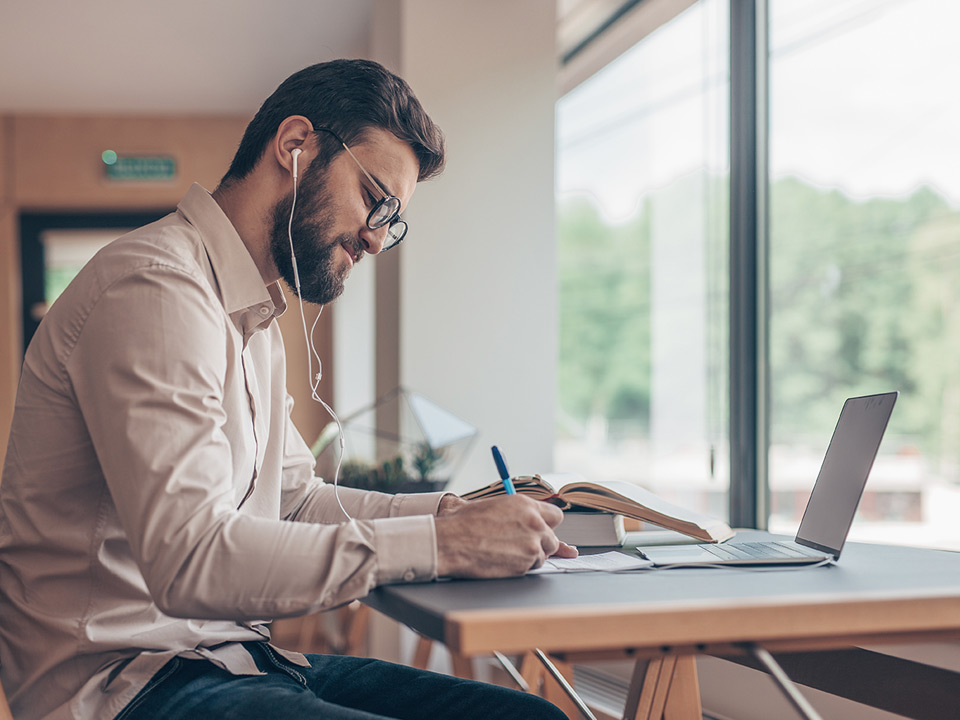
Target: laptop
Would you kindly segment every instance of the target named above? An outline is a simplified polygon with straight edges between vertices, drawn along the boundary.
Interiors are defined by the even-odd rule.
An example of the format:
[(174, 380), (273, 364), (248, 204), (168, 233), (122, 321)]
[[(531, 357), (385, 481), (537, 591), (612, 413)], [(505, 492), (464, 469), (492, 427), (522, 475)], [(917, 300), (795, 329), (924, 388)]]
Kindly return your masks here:
[(768, 565), (813, 564), (839, 558), (894, 406), (898, 392), (846, 399), (794, 541), (737, 542), (733, 540), (720, 544), (662, 546), (638, 549), (639, 553), (651, 561), (655, 566), (700, 565)]

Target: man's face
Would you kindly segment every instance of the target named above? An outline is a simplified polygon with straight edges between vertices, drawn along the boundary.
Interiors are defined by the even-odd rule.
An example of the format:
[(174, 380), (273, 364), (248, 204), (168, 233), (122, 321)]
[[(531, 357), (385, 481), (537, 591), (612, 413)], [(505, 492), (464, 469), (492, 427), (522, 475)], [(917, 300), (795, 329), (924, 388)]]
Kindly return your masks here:
[[(324, 305), (340, 295), (350, 270), (366, 253), (375, 254), (381, 250), (387, 228), (372, 230), (366, 226), (367, 215), (381, 196), (348, 152), (341, 151), (326, 168), (313, 161), (302, 171), (289, 236), (288, 226), (293, 195), (292, 191), (273, 207), (273, 225), (270, 242), (272, 258), (282, 278), (295, 292), (296, 280), (290, 254), (290, 234), (292, 237), (303, 300)], [(386, 131), (374, 129), (367, 132), (363, 141), (351, 146), (354, 155), (385, 192), (399, 197), (404, 211), (416, 185), (418, 166), (415, 156), (409, 146)]]

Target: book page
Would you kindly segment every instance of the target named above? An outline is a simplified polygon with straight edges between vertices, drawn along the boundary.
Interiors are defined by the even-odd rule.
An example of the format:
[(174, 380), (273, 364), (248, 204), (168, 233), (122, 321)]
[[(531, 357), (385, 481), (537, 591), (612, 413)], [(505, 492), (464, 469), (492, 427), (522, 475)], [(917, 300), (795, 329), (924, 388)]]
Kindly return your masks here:
[(704, 523), (708, 525), (718, 521), (715, 519), (665, 501), (656, 495), (636, 485), (619, 481), (608, 481), (604, 482), (587, 483), (585, 488), (570, 488), (574, 492), (585, 491), (594, 493), (598, 490), (589, 488), (589, 485), (595, 485), (604, 490), (608, 490), (663, 515), (686, 520), (699, 524)]
[[(604, 481), (592, 482), (569, 475), (557, 491), (569, 502), (577, 503), (578, 501), (587, 506), (598, 506), (613, 512), (617, 512), (631, 516), (638, 516), (637, 512), (631, 512), (629, 505), (634, 504), (653, 512), (643, 513), (642, 519), (657, 523), (655, 516), (672, 519), (697, 526), (707, 531), (718, 540), (722, 541), (734, 535), (728, 525), (722, 521), (675, 505), (636, 485), (619, 481)], [(665, 523), (665, 526), (677, 528), (677, 523)]]

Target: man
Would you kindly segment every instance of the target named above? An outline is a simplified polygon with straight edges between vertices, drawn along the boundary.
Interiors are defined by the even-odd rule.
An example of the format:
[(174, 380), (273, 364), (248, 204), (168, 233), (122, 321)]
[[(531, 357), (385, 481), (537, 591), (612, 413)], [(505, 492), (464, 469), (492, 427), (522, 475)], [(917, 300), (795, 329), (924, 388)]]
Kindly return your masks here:
[(352, 265), (402, 239), (407, 227), (401, 217), (418, 181), (439, 173), (443, 164), (442, 136), (403, 81), (371, 61), (340, 61), (308, 67), (283, 82), (250, 123), (228, 173), (212, 196), (195, 184), (172, 215), (113, 242), (86, 266), (49, 312), (26, 353), (0, 493), (0, 672), (17, 720), (73, 718), (317, 718), (562, 717), (554, 707), (531, 695), (365, 659), (299, 655), (271, 647), (264, 619), (311, 613), (361, 597), (378, 584), (451, 576), (496, 577), (522, 574), (554, 553), (574, 555), (552, 532), (562, 515), (556, 507), (515, 496), (468, 503), (446, 494), (391, 496), (332, 487), (313, 476), (313, 458), (289, 419), (283, 347), (275, 319), (286, 307), (277, 281), (282, 278), (307, 301), (324, 304), (339, 296)]

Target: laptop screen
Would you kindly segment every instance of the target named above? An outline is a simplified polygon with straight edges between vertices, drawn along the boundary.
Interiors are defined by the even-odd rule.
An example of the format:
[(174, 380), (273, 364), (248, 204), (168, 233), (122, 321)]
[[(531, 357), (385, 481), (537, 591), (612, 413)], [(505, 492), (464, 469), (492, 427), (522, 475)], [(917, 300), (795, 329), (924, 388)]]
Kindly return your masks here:
[(860, 501), (865, 484), (878, 450), (898, 393), (890, 393), (853, 398), (846, 401), (822, 464), (820, 472), (804, 513), (796, 539), (800, 544), (839, 556)]

